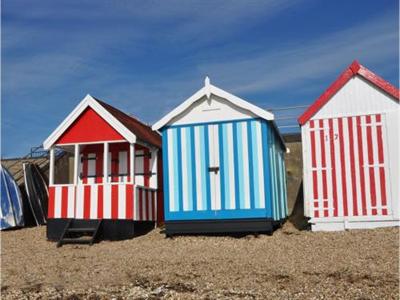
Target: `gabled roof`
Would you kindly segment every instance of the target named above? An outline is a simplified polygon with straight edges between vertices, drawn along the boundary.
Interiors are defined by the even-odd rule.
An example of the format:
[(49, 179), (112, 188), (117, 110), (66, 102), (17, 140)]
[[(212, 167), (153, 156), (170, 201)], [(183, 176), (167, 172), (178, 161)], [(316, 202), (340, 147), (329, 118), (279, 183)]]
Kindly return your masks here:
[(128, 115), (104, 102), (97, 99), (88, 94), (57, 128), (52, 133), (43, 143), (43, 148), (48, 149), (53, 145), (54, 145), (61, 136), (88, 107), (92, 108), (93, 110), (107, 122), (130, 143), (134, 143), (138, 140), (160, 148), (161, 146), (161, 138), (159, 134), (155, 132), (148, 126), (142, 123), (136, 119)]
[(303, 125), (310, 119), (331, 99), (333, 95), (341, 89), (351, 78), (357, 75), (362, 77), (386, 93), (391, 96), (396, 100), (399, 101), (399, 89), (394, 86), (362, 65), (357, 61), (355, 60), (322, 94), (298, 119), (299, 124)]
[(194, 94), (153, 125), (152, 128), (154, 130), (158, 130), (166, 125), (175, 117), (182, 113), (186, 110), (194, 103), (204, 97), (208, 99), (213, 95), (223, 98), (230, 102), (236, 106), (249, 111), (255, 115), (263, 119), (268, 120), (274, 120), (274, 116), (273, 114), (250, 103), (242, 99), (219, 88), (211, 84), (209, 79), (210, 78), (206, 77), (205, 82), (205, 86), (199, 90)]

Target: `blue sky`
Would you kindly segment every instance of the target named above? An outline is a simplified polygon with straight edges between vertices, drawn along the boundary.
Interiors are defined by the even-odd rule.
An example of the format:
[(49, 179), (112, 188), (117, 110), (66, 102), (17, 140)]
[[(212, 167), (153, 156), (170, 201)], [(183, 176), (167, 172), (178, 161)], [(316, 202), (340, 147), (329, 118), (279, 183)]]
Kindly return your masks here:
[(12, 157), (26, 154), (32, 146), (40, 145), (85, 95), (89, 93), (149, 123), (153, 123), (204, 85), (204, 75), (209, 75), (212, 83), (264, 108), (309, 104), (355, 59), (397, 86), (399, 68), (398, 0), (364, 1), (269, 0), (261, 1), (132, 1), (128, 0), (66, 1), (43, 0), (39, 1), (3, 0), (2, 5), (2, 74), (1, 78), (2, 96), (1, 128), (2, 138), (2, 157)]

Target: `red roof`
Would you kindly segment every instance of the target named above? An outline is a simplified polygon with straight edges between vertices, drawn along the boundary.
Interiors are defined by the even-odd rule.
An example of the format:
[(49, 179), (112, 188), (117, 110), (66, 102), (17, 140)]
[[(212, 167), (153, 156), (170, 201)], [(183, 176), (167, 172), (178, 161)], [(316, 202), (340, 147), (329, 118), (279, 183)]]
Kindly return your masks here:
[(128, 115), (116, 108), (96, 98), (94, 99), (100, 104), (111, 114), (127, 128), (135, 134), (139, 140), (153, 145), (161, 149), (162, 142), (161, 141), (161, 136), (156, 132), (152, 130), (150, 126), (146, 125), (138, 120)]
[(391, 96), (396, 100), (399, 101), (399, 89), (394, 86), (362, 65), (357, 61), (355, 60), (322, 94), (298, 119), (299, 124), (303, 125), (325, 105), (338, 90), (344, 86), (351, 78), (357, 75), (362, 77), (382, 90)]

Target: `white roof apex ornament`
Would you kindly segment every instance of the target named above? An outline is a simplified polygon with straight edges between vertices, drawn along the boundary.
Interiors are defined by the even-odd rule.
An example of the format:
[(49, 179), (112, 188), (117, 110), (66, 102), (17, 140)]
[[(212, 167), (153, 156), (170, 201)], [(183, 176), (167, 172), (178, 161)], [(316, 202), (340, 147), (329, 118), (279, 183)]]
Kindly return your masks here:
[(210, 84), (211, 86), (210, 82), (210, 78), (207, 76), (206, 76), (204, 81), (205, 85), (205, 93), (208, 100), (210, 100), (211, 93)]

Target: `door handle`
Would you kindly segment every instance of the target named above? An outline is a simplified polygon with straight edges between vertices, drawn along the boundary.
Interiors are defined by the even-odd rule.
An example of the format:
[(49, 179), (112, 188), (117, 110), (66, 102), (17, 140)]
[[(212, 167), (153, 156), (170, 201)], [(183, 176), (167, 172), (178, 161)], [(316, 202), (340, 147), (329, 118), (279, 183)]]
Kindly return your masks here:
[(218, 173), (219, 169), (219, 167), (215, 167), (217, 166), (213, 167), (209, 167), (208, 170), (210, 172), (214, 172), (215, 174)]

